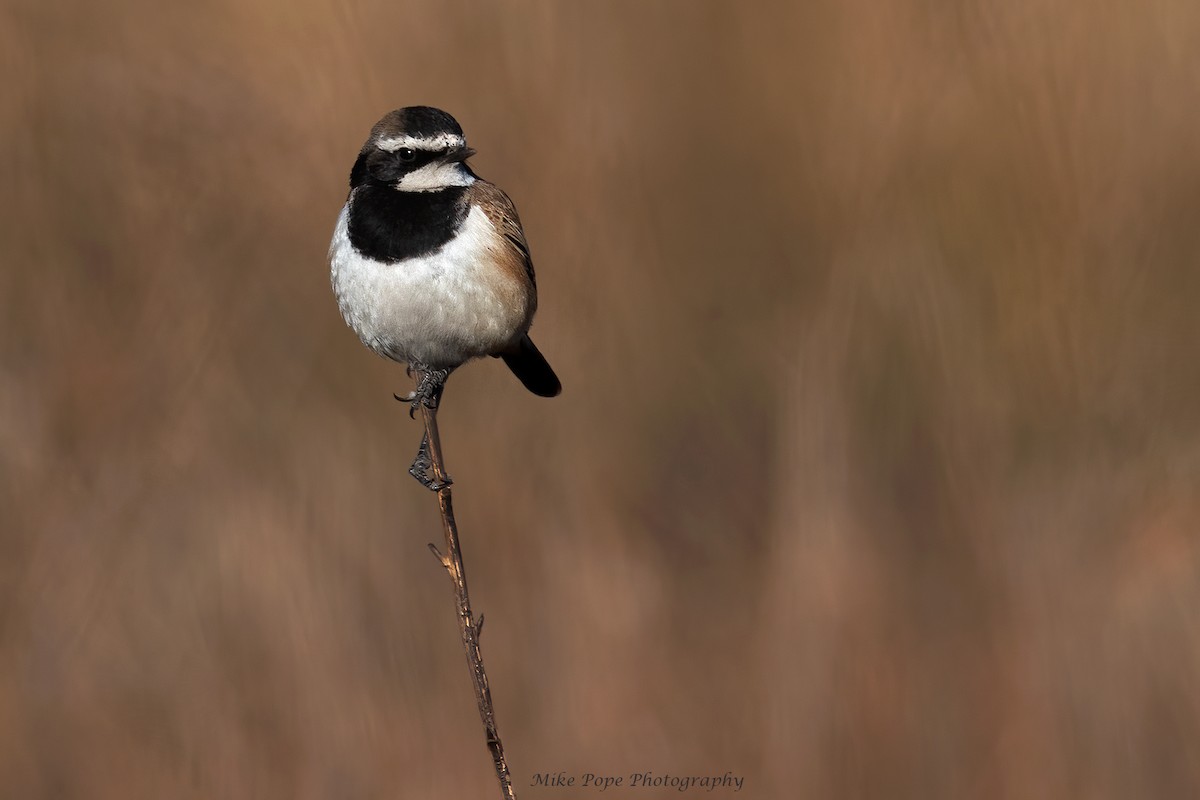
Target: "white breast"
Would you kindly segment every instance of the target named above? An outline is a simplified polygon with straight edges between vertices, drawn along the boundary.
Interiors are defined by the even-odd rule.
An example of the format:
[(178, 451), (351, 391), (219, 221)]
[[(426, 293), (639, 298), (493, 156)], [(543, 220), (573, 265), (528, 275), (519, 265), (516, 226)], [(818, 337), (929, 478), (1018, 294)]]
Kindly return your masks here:
[(329, 253), (333, 288), (344, 320), (373, 351), (403, 363), (416, 363), (431, 367), (450, 367), (503, 349), (521, 335), (527, 318), (523, 304), (512, 302), (519, 291), (495, 264), (500, 237), (482, 209), (473, 206), (456, 236), (434, 253), (390, 264), (375, 261), (354, 250), (348, 234), (348, 204), (340, 213)]

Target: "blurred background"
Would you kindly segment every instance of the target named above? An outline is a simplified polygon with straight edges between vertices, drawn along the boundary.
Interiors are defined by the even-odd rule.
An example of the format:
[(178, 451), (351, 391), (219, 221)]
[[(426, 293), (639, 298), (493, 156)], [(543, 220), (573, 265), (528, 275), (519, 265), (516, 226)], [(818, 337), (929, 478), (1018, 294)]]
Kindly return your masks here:
[[(456, 115), (478, 152), (473, 167), (514, 197), (533, 249), (542, 303), (533, 334), (566, 385), (558, 400), (535, 399), (492, 359), (455, 373), (440, 417), (475, 607), (488, 617), (482, 645), (518, 794), (528, 798), (591, 794), (528, 787), (535, 772), (742, 776), (750, 798), (1180, 798), (1200, 795), (1200, 55), (1200, 6), (1184, 0), (1139, 4), (848, 2), (561, 1), (88, 3), (5, 0), (0, 18), (0, 310), (0, 796), (7, 798), (459, 798), (497, 795), (462, 652), (447, 577), (424, 547), (441, 536), (435, 500), (406, 474), (420, 431), (390, 395), (410, 386), (402, 369), (369, 353), (342, 323), (329, 287), (326, 250), (356, 153), (375, 119), (399, 105), (434, 104)], [(669, 788), (609, 794), (679, 797)]]

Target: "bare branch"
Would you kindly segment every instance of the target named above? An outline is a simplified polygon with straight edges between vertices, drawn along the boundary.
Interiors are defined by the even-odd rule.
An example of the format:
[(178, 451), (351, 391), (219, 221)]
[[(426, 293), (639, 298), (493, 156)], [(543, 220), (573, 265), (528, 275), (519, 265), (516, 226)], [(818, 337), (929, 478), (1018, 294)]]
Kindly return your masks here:
[(436, 418), (436, 408), (429, 408), (423, 402), (420, 407), (428, 441), (433, 480), (438, 487), (436, 491), (445, 537), (445, 556), (431, 543), (430, 548), (448, 572), (455, 594), (457, 616), (464, 648), (473, 683), (478, 707), (485, 730), (485, 736), (504, 799), (515, 800), (510, 773), (497, 729), (487, 676), (480, 651), (479, 638), (483, 623), (482, 614), (476, 624), (472, 614), (457, 528), (453, 513), (451, 491), (444, 464)]

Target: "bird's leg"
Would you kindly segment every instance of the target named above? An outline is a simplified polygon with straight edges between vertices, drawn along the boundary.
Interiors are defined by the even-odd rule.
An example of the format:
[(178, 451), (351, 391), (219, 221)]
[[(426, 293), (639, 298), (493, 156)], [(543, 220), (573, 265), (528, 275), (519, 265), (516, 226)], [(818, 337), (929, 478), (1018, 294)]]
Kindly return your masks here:
[(434, 454), (431, 450), (430, 435), (434, 437), (432, 448), (441, 448), (437, 438), (436, 415), (447, 377), (453, 369), (435, 370), (414, 366), (418, 380), (417, 388), (408, 395), (403, 397), (396, 395), (398, 401), (410, 403), (410, 417), (414, 417), (416, 410), (421, 409), (426, 421), (426, 431), (422, 438), (418, 452), (409, 470), (410, 474), (424, 486), (435, 492), (450, 485), (452, 481), (440, 463), (440, 449)]
[(410, 418), (415, 418), (415, 414), (421, 405), (434, 410), (438, 408), (446, 381), (453, 368), (441, 369), (431, 369), (411, 364), (407, 371), (411, 374), (415, 370), (418, 377), (418, 383), (414, 391), (404, 396), (394, 395), (396, 400), (410, 403)]
[(453, 483), (449, 476), (444, 476), (444, 480), (439, 482), (436, 477), (436, 472), (431, 469), (433, 465), (430, 455), (428, 434), (423, 434), (418, 453), (409, 469), (409, 473), (424, 486), (432, 491), (437, 491)]

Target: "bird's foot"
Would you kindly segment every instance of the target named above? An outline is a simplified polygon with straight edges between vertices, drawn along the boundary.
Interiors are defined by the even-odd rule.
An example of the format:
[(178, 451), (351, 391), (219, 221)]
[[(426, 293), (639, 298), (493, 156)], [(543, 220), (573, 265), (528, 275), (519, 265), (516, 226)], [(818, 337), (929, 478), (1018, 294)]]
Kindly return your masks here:
[(432, 467), (432, 462), (429, 451), (428, 434), (422, 436), (422, 438), (418, 453), (409, 469), (409, 473), (426, 488), (436, 492), (443, 488), (450, 486), (453, 482), (449, 476), (444, 476), (444, 481), (438, 481)]
[[(415, 418), (415, 414), (422, 404), (433, 411), (438, 408), (447, 379), (452, 369), (430, 369), (418, 367), (415, 368), (419, 378), (416, 389), (404, 396), (393, 394), (397, 401), (410, 403), (410, 418)], [(414, 368), (410, 366), (407, 370), (410, 376)]]

